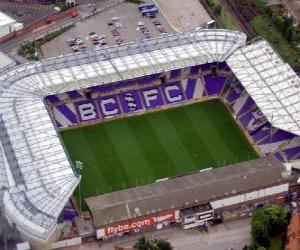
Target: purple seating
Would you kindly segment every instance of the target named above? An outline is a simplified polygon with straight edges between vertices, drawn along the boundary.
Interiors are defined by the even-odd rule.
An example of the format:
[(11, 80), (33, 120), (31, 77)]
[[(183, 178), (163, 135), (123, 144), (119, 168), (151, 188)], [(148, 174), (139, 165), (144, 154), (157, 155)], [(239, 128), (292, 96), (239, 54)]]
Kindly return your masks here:
[(47, 100), (53, 104), (57, 103), (61, 102), (60, 101), (59, 97), (58, 99), (56, 95), (50, 95), (46, 97), (46, 101)]
[(198, 66), (192, 66), (190, 70), (190, 74), (193, 75), (198, 74), (200, 70), (200, 65), (196, 65)]
[(286, 155), (289, 161), (290, 160), (294, 158), (294, 157), (298, 155), (300, 156), (300, 146), (298, 147), (297, 147), (289, 149), (284, 150), (284, 152)]
[(279, 141), (289, 140), (295, 137), (295, 135), (286, 131), (284, 131), (279, 129), (274, 133), (270, 133), (269, 137), (264, 140), (258, 144), (264, 145), (262, 144), (267, 144), (275, 142), (281, 142)]
[(72, 124), (77, 124), (78, 121), (77, 120), (76, 114), (65, 104), (61, 104), (63, 105), (59, 105), (55, 106), (55, 108)]
[(69, 201), (64, 208), (60, 215), (58, 219), (58, 223), (62, 223), (66, 221), (70, 221), (72, 220), (79, 215), (71, 201)]
[(98, 86), (94, 86), (90, 88), (92, 92), (97, 93), (103, 93), (111, 91), (115, 90), (114, 89), (114, 85), (110, 84), (111, 85)]
[(136, 82), (134, 80), (130, 80), (128, 81), (124, 81), (116, 83), (114, 87), (115, 87), (115, 89), (127, 87), (134, 85)]
[(245, 113), (249, 111), (255, 103), (251, 97), (249, 96), (246, 101), (242, 108), (240, 110), (238, 114), (236, 115), (240, 116), (240, 115)]
[(142, 85), (143, 85), (154, 82), (155, 81), (159, 79), (159, 75), (157, 74), (152, 75), (148, 76), (138, 79), (138, 83)]
[(253, 118), (253, 117), (252, 113), (248, 113), (239, 118), (240, 121), (245, 129), (249, 128), (248, 127), (248, 126)]
[(207, 71), (211, 70), (211, 66), (215, 64), (213, 63), (206, 63), (208, 64), (204, 64), (200, 66), (202, 71)]
[[(56, 125), (59, 127), (66, 127), (84, 123), (93, 122), (117, 116), (122, 113), (130, 113), (148, 109), (154, 109), (158, 107), (175, 105), (186, 100), (190, 100), (199, 98), (203, 95), (210, 97), (219, 96), (226, 91), (224, 99), (231, 107), (237, 115), (238, 119), (256, 144), (260, 146), (265, 155), (273, 155), (282, 161), (292, 160), (296, 157), (300, 159), (300, 148), (298, 140), (293, 140), (290, 144), (286, 144), (297, 135), (272, 127), (255, 103), (238, 80), (231, 75), (228, 77), (217, 74), (216, 75), (209, 72), (213, 66), (217, 67), (220, 71), (229, 71), (230, 69), (226, 63), (211, 63), (203, 65), (199, 65), (189, 68), (173, 70), (167, 74), (166, 84), (159, 81), (159, 74), (155, 74), (136, 79), (118, 82), (103, 86), (96, 86), (88, 88), (94, 93), (100, 93), (100, 95), (93, 95), (88, 98), (84, 95), (84, 90), (76, 90), (56, 95), (51, 95), (45, 98), (49, 103), (53, 104), (52, 108), (54, 112)], [(71, 218), (77, 215), (73, 208), (66, 207), (62, 214), (62, 219)], [(203, 77), (203, 81), (200, 79), (193, 79), (200, 71), (206, 71), (207, 73)], [(184, 79), (189, 74), (192, 76), (188, 79), (179, 80), (180, 75), (184, 73)], [(73, 103), (69, 103), (69, 99), (75, 100)], [(280, 152), (275, 152), (279, 150), (284, 150)]]
[(230, 71), (230, 69), (226, 62), (222, 62), (218, 64), (218, 66), (219, 70), (226, 71)]
[(228, 78), (221, 76), (205, 75), (204, 78), (205, 84), (205, 88), (207, 92), (207, 95), (212, 96), (220, 95), (224, 87), (226, 79)]
[(276, 158), (282, 162), (285, 162), (284, 158), (282, 156), (279, 152), (276, 152), (274, 155)]
[(172, 70), (170, 73), (170, 79), (173, 79), (179, 77), (181, 74), (181, 69), (176, 69), (178, 70)]
[(270, 136), (271, 131), (272, 127), (271, 124), (268, 123), (268, 124), (264, 126), (258, 130), (253, 133), (252, 136), (253, 139), (256, 143), (265, 138), (269, 136)]
[(187, 82), (185, 92), (187, 100), (188, 99), (193, 99), (194, 93), (195, 92), (196, 84), (197, 80), (195, 79), (188, 79)]
[(72, 99), (82, 98), (83, 96), (78, 92), (80, 91), (75, 90), (73, 91), (71, 91), (67, 92), (68, 96)]
[(226, 97), (226, 99), (229, 104), (233, 104), (239, 97), (240, 95), (237, 93), (236, 92), (234, 88), (231, 88), (228, 93)]
[(239, 83), (235, 86), (234, 86), (236, 93), (240, 94), (241, 93), (245, 90), (243, 86)]

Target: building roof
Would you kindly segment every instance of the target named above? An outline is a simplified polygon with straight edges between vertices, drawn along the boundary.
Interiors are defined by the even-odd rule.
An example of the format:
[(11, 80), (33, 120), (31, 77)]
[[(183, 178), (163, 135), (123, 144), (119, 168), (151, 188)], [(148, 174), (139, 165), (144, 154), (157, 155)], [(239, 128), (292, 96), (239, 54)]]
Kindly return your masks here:
[(284, 0), (284, 4), (288, 9), (290, 13), (293, 17), (298, 23), (300, 20), (300, 1), (298, 0)]
[(203, 30), (198, 32), (172, 35), (166, 36), (137, 43), (133, 43), (96, 50), (85, 53), (64, 56), (17, 66), (0, 75), (0, 187), (5, 188), (3, 196), (3, 208), (7, 217), (16, 224), (18, 228), (39, 239), (46, 240), (55, 227), (57, 218), (79, 182), (79, 177), (74, 174), (71, 164), (66, 154), (58, 132), (51, 119), (44, 101), (45, 96), (71, 90), (115, 82), (161, 72), (212, 62), (223, 62), (238, 48), (245, 45), (246, 37), (243, 33), (224, 30)]
[(281, 175), (285, 167), (280, 161), (272, 157), (266, 157), (236, 164), (217, 169), (201, 172), (173, 178), (163, 181), (98, 196), (85, 199), (88, 206), (92, 214), (94, 225), (98, 227), (109, 224), (170, 209), (189, 207), (210, 202), (210, 201), (219, 199), (241, 193), (289, 181)]
[(236, 51), (226, 62), (260, 109), (272, 125), (283, 130), (291, 132), (300, 136), (300, 79), (288, 64), (284, 62), (280, 56), (270, 47), (269, 43), (264, 40), (256, 40), (255, 42)]
[(3, 12), (0, 11), (0, 27), (8, 25), (16, 22), (16, 20), (15, 20)]
[(287, 240), (285, 249), (288, 250), (300, 250), (300, 213), (299, 208), (292, 216), (287, 231)]

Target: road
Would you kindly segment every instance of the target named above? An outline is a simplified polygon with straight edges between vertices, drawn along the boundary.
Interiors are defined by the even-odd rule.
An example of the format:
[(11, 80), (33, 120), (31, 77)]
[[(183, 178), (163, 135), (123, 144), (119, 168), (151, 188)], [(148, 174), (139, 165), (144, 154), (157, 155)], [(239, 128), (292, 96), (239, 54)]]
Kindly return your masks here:
[[(143, 235), (147, 238), (159, 238), (168, 239), (174, 247), (175, 250), (224, 250), (230, 249), (241, 250), (246, 244), (250, 245), (252, 241), (250, 233), (250, 218), (222, 224), (213, 227), (209, 227), (209, 232), (200, 232), (196, 229), (183, 230), (178, 228), (167, 229), (149, 232)], [(89, 249), (94, 250), (98, 249), (105, 250), (112, 250), (115, 246), (126, 247), (131, 247), (141, 235), (138, 235), (130, 237), (124, 237), (109, 243), (104, 244), (99, 248), (98, 244), (94, 242), (79, 246), (66, 248), (63, 250), (80, 250)]]
[(12, 54), (16, 53), (17, 48), (26, 41), (30, 41), (34, 39), (45, 35), (53, 30), (54, 30), (66, 24), (66, 23), (78, 21), (80, 17), (74, 18), (69, 17), (63, 19), (59, 21), (46, 26), (42, 29), (40, 28), (32, 32), (28, 33), (26, 33), (17, 37), (11, 39), (0, 44), (0, 50), (4, 52), (5, 53)]
[[(85, 14), (89, 12), (89, 7), (88, 7), (91, 2), (93, 3), (93, 1), (91, 0), (81, 0), (83, 4), (77, 7), (79, 14), (77, 17), (73, 18), (70, 16), (53, 23), (50, 24), (33, 31), (34, 32), (27, 33), (9, 40), (0, 44), (0, 50), (8, 54), (15, 55), (17, 52), (17, 48), (26, 41), (30, 41), (36, 38), (41, 37), (54, 30), (69, 23), (76, 23), (81, 22), (81, 14)], [(96, 3), (98, 3), (94, 5), (99, 9), (112, 4), (116, 3), (118, 0), (105, 0), (99, 1), (101, 2), (95, 0)]]

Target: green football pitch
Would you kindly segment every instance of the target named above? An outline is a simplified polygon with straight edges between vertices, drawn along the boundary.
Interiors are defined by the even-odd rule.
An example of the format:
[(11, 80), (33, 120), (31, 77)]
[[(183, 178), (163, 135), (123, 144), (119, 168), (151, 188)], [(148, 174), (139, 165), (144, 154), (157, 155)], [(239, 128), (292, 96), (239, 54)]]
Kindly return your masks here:
[(232, 118), (231, 115), (221, 101), (215, 100), (207, 102), (184, 106), (113, 121), (76, 129), (65, 131), (61, 133), (66, 148), (73, 163), (80, 160), (83, 164), (83, 169), (79, 171), (82, 176), (81, 189), (81, 197), (84, 198), (153, 182), (158, 179), (183, 174), (210, 167), (218, 167), (242, 161), (253, 159), (258, 157), (256, 153)]

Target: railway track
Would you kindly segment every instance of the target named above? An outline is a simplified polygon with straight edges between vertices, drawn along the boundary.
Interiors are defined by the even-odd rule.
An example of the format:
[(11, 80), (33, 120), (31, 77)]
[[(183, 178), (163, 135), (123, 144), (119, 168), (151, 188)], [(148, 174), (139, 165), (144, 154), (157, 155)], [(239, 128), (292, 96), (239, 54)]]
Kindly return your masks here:
[[(223, 4), (225, 5), (232, 15), (234, 15), (239, 21), (240, 26), (241, 26), (244, 31), (248, 36), (248, 37), (253, 39), (253, 38), (257, 37), (257, 34), (250, 24), (245, 18), (242, 14), (238, 9), (234, 1), (230, 0), (222, 0)], [(258, 14), (249, 3), (247, 0), (247, 5), (249, 8), (250, 13), (252, 14), (252, 18), (256, 17)]]

